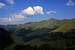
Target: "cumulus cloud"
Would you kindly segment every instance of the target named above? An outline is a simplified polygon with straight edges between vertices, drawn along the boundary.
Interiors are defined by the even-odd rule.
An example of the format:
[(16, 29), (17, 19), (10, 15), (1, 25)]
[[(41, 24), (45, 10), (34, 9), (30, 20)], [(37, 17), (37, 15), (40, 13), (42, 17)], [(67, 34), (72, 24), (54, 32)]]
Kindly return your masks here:
[(43, 7), (39, 6), (35, 6), (33, 7), (29, 7), (27, 8), (22, 11), (24, 14), (31, 15), (40, 14), (44, 14)]
[(28, 8), (23, 10), (22, 12), (25, 14), (30, 15), (34, 15), (35, 13), (35, 12), (32, 7), (28, 7)]
[(15, 3), (14, 0), (7, 0), (8, 4), (14, 4)]
[(44, 14), (43, 7), (40, 6), (37, 6), (33, 7), (33, 8), (36, 14), (38, 13), (39, 14)]
[(47, 11), (46, 14), (56, 14), (56, 11), (54, 11), (50, 10), (52, 11)]
[(68, 6), (74, 6), (74, 2), (71, 0), (67, 0), (69, 1), (65, 4)]
[(35, 16), (40, 14), (44, 15), (42, 14), (46, 15), (51, 14), (56, 14), (56, 11), (55, 10), (45, 11), (44, 12), (44, 8), (41, 6), (36, 6), (32, 7), (29, 7), (22, 10), (20, 10), (22, 11), (16, 14), (11, 14), (10, 17), (4, 18), (0, 18), (0, 24), (16, 24), (16, 23), (24, 20), (29, 17), (28, 16), (28, 15), (33, 16), (31, 15), (35, 15)]
[(0, 8), (4, 7), (5, 5), (5, 4), (0, 2)]

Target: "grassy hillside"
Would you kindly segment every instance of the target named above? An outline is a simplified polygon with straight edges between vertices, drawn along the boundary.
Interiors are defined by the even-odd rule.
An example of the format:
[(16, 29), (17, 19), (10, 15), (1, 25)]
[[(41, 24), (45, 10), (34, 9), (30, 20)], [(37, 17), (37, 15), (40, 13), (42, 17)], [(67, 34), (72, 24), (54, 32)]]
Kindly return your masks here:
[(38, 29), (47, 28), (51, 28), (51, 29), (56, 27), (58, 23), (58, 21), (43, 21), (41, 22), (36, 23), (32, 23), (32, 25), (31, 25), (33, 30)]
[(22, 29), (22, 28), (35, 30), (40, 29), (46, 28), (53, 29), (60, 26), (62, 23), (60, 20), (53, 19), (47, 20), (46, 20), (38, 22), (26, 23), (27, 24), (17, 25), (17, 29), (15, 30), (19, 30)]
[(73, 21), (68, 21), (64, 22), (61, 26), (53, 31), (54, 32), (70, 32), (70, 30), (75, 29), (75, 20), (71, 20)]
[[(38, 22), (36, 22), (28, 23), (24, 24), (16, 25), (14, 29), (13, 26), (11, 24), (11, 27), (7, 26), (10, 28), (11, 28), (12, 31), (12, 27), (13, 29), (13, 30), (11, 34), (12, 39), (13, 38), (14, 42), (15, 43), (10, 46), (4, 49), (7, 50), (12, 50), (12, 48), (13, 48), (17, 45), (27, 45), (36, 46), (34, 45), (40, 46), (46, 44), (50, 45), (51, 48), (70, 48), (75, 47), (75, 33), (71, 33), (74, 32), (75, 32), (75, 20), (57, 20), (54, 19), (50, 20)], [(66, 33), (63, 33), (64, 32)]]

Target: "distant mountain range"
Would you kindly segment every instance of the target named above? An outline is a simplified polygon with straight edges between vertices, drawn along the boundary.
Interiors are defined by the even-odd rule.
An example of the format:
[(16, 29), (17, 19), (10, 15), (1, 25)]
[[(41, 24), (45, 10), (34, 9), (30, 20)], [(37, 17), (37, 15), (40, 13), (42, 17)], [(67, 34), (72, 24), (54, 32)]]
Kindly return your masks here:
[[(74, 27), (75, 28), (75, 19), (64, 19), (65, 20), (49, 19), (49, 20), (40, 21), (40, 22), (30, 22), (30, 23), (20, 24), (20, 25), (17, 25), (17, 27), (16, 27), (17, 29), (16, 30), (22, 29), (22, 28), (25, 28), (25, 29), (32, 29), (32, 30), (36, 30), (36, 29), (43, 29), (43, 28), (53, 29), (54, 30), (54, 32), (64, 32), (67, 31), (67, 29), (72, 29)], [(66, 29), (65, 31), (60, 31), (62, 29), (64, 30), (64, 28)], [(68, 28), (66, 29), (66, 28), (68, 24)], [(72, 27), (72, 28), (71, 27)], [(61, 28), (61, 29), (60, 28)], [(55, 29), (55, 30), (54, 29)], [(59, 30), (59, 31), (58, 31)]]
[[(41, 22), (31, 22), (23, 24), (19, 24), (11, 25), (0, 25), (0, 28), (4, 28), (8, 30), (15, 30), (13, 31), (17, 30), (16, 31), (23, 28), (28, 29), (32, 29), (33, 30), (46, 28), (51, 29), (56, 29), (52, 31), (53, 33), (53, 31), (56, 32), (63, 32), (67, 31), (68, 28), (68, 30), (74, 28), (75, 28), (75, 19), (68, 19), (60, 20), (52, 18), (52, 19), (40, 21)], [(64, 31), (64, 27), (66, 30)], [(65, 28), (68, 27), (67, 29)], [(73, 28), (71, 28), (71, 27), (72, 27)]]
[[(12, 31), (12, 36), (15, 42), (15, 44), (13, 45), (19, 44), (23, 44), (27, 45), (25, 44), (37, 45), (41, 45), (46, 43), (51, 45), (51, 47), (65, 47), (66, 46), (65, 43), (66, 43), (65, 40), (69, 43), (71, 43), (71, 41), (75, 41), (75, 40), (69, 38), (74, 38), (75, 37), (75, 19), (71, 19), (65, 20), (67, 19), (62, 20), (52, 19), (48, 19), (50, 20), (46, 20), (38, 22), (31, 22), (22, 24), (14, 25), (0, 25), (1, 28), (4, 28), (10, 31)], [(70, 31), (71, 33), (69, 33)], [(73, 31), (74, 33), (72, 33)]]

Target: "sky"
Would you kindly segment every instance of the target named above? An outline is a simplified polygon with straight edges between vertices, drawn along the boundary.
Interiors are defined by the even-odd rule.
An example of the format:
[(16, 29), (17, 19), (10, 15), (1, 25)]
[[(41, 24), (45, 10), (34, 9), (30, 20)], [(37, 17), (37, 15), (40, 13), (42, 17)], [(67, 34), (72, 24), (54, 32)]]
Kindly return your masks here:
[(20, 24), (28, 22), (33, 22), (37, 21), (46, 20), (51, 18), (62, 19), (70, 19), (75, 18), (75, 13), (74, 15), (75, 11), (75, 0), (0, 0), (0, 24)]

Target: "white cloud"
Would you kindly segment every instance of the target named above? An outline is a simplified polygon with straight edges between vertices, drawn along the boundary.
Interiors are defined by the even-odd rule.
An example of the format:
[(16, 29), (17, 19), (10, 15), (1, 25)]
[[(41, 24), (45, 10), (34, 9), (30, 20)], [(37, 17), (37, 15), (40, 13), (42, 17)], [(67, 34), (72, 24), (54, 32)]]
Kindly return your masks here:
[(8, 20), (8, 18), (0, 18), (0, 22), (7, 22)]
[(44, 14), (43, 9), (44, 8), (40, 6), (36, 6), (34, 7), (33, 7), (36, 14)]
[(44, 11), (44, 8), (41, 6), (35, 6), (33, 7), (29, 7), (16, 14), (11, 14), (10, 17), (4, 18), (0, 18), (0, 24), (16, 24), (17, 22), (24, 21), (27, 17), (28, 19), (28, 15), (35, 15), (44, 14), (44, 15), (48, 14), (46, 15), (51, 14), (56, 14), (56, 11), (54, 10), (48, 11)]
[(25, 14), (30, 15), (34, 15), (35, 12), (32, 7), (28, 7), (28, 8), (23, 10), (22, 12)]
[(9, 24), (9, 22), (8, 18), (0, 18), (0, 24), (4, 25)]
[(47, 11), (46, 14), (56, 14), (56, 11), (50, 10), (52, 11)]
[(69, 1), (65, 4), (68, 6), (74, 6), (74, 2), (71, 0), (67, 0)]
[(14, 0), (7, 0), (8, 4), (14, 4), (15, 3)]
[[(7, 0), (5, 1), (9, 4), (14, 4), (16, 2), (13, 0)], [(6, 7), (6, 4), (1, 2), (0, 3), (0, 8), (4, 7), (5, 5)]]
[(7, 24), (16, 24), (16, 20), (13, 18), (9, 17), (8, 19), (9, 23)]
[(15, 15), (16, 20), (17, 19), (21, 19), (26, 18), (25, 16), (21, 15)]
[(9, 18), (11, 18), (10, 21), (12, 20), (16, 20), (17, 21), (18, 20), (28, 18), (23, 15), (19, 14), (14, 14), (16, 15), (13, 15)]
[(5, 4), (0, 2), (0, 8), (4, 7), (5, 5)]
[(31, 15), (40, 14), (44, 14), (43, 7), (39, 6), (34, 6), (36, 7), (29, 7), (23, 10), (22, 12), (27, 15)]
[(13, 23), (14, 24), (20, 21), (22, 21), (22, 20), (27, 18), (27, 17), (21, 14), (14, 14), (16, 15), (11, 15), (13, 16), (9, 17), (9, 21), (11, 25)]
[(19, 14), (20, 15), (16, 14), (16, 15), (12, 15), (11, 17), (0, 18), (0, 24), (6, 25), (7, 24), (16, 24), (18, 22), (23, 21), (21, 20), (28, 18), (24, 16)]

